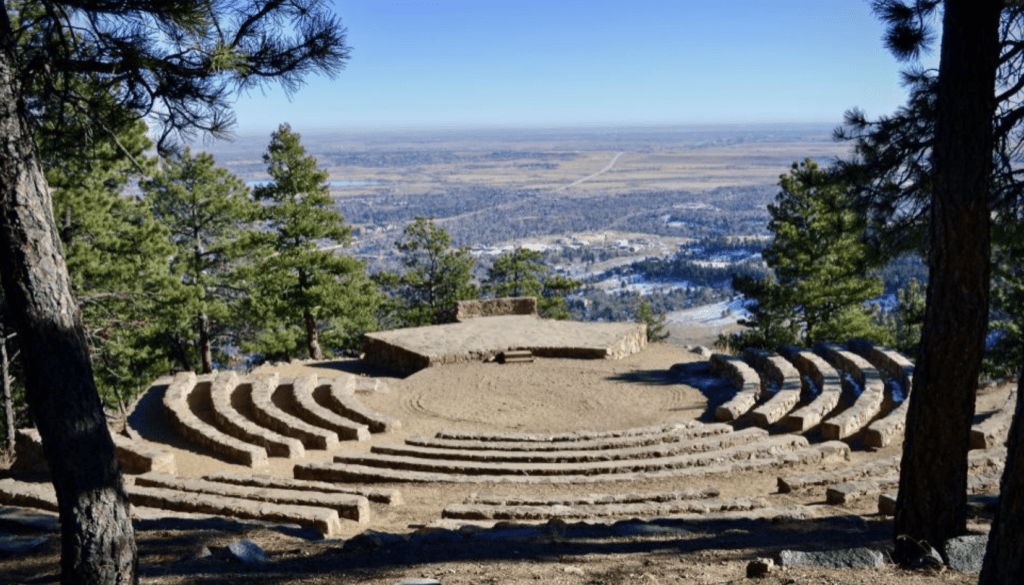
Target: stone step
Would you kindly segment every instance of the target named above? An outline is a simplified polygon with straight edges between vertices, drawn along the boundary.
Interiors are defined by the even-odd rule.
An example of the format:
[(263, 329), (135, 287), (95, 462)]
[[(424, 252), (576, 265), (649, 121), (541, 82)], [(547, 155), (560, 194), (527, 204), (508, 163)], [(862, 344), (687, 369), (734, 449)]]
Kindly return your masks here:
[(971, 432), (971, 449), (987, 449), (1005, 445), (1017, 402), (1017, 391), (1015, 390), (1010, 393), (1008, 398), (1001, 409), (978, 424), (973, 426)]
[(308, 506), (334, 509), (340, 517), (360, 523), (368, 522), (370, 513), (368, 499), (362, 496), (350, 494), (249, 486), (198, 479), (180, 478), (166, 474), (150, 473), (135, 477), (135, 486), (171, 489), (189, 493), (218, 495), (274, 504)]
[[(298, 417), (315, 426), (334, 431), (340, 440), (363, 441), (370, 439), (370, 430), (365, 424), (355, 421), (321, 405), (316, 398), (328, 394), (335, 385), (335, 381), (331, 379), (321, 380), (315, 375), (307, 375), (294, 378), (285, 389), (291, 393), (291, 399)], [(349, 380), (337, 380), (337, 386), (345, 388), (349, 388)]]
[(456, 430), (442, 430), (435, 433), (436, 438), (446, 440), (512, 442), (549, 443), (571, 442), (626, 437), (636, 437), (650, 435), (661, 434), (681, 428), (700, 427), (702, 423), (692, 420), (685, 420), (678, 422), (647, 427), (640, 427), (616, 430), (592, 431), (577, 431), (554, 434), (510, 432), (475, 432)]
[(205, 448), (230, 461), (255, 468), (262, 468), (268, 465), (266, 450), (262, 447), (248, 443), (231, 436), (202, 420), (191, 410), (190, 403), (194, 401), (206, 403), (210, 402), (209, 396), (193, 396), (193, 394), (209, 393), (209, 389), (212, 384), (212, 376), (206, 375), (201, 382), (193, 372), (182, 372), (177, 374), (165, 391), (163, 403), (173, 425), (176, 430), (186, 441)]
[(286, 389), (278, 386), (276, 379), (272, 382), (264, 378), (258, 378), (253, 381), (251, 392), (253, 417), (259, 424), (280, 434), (300, 440), (306, 449), (331, 450), (339, 444), (338, 434), (334, 431), (315, 426), (287, 412), (278, 402), (285, 405), (290, 409), (294, 407), (293, 397)]
[(717, 498), (720, 494), (719, 490), (715, 488), (697, 489), (693, 487), (671, 492), (647, 493), (633, 493), (566, 495), (550, 496), (500, 496), (472, 494), (462, 503), (498, 506), (567, 506), (621, 504), (686, 500)]
[(858, 465), (845, 466), (835, 470), (777, 478), (778, 491), (782, 493), (789, 493), (798, 489), (844, 482), (869, 477), (876, 477), (888, 475), (899, 470), (901, 455), (896, 455), (871, 460)]
[(347, 392), (344, 388), (332, 386), (325, 391), (323, 388), (317, 389), (316, 398), (326, 407), (344, 417), (361, 424), (366, 425), (371, 433), (382, 433), (400, 429), (401, 425), (400, 420), (394, 417), (376, 412), (364, 406), (356, 400), (352, 392)]
[(548, 520), (554, 519), (575, 520), (591, 518), (616, 517), (668, 516), (679, 514), (703, 514), (727, 511), (746, 511), (767, 508), (767, 500), (759, 498), (709, 499), (601, 504), (589, 505), (583, 504), (570, 506), (562, 505), (545, 506), (541, 505), (528, 505), (500, 506), (481, 504), (459, 504), (446, 507), (441, 514), (443, 518), (475, 520)]
[(818, 393), (809, 403), (793, 411), (784, 418), (782, 423), (790, 432), (804, 432), (816, 426), (839, 405), (842, 390), (840, 376), (833, 366), (813, 352), (794, 347), (784, 347), (779, 351), (800, 371), (804, 392), (811, 393), (809, 384), (813, 383)]
[(500, 353), (499, 358), (500, 362), (505, 364), (516, 363), (533, 363), (535, 358), (531, 350), (507, 350)]
[(208, 481), (260, 488), (273, 488), (289, 490), (325, 492), (329, 493), (334, 492), (361, 496), (367, 498), (370, 502), (395, 506), (403, 503), (401, 492), (395, 489), (348, 486), (342, 486), (332, 483), (300, 480), (288, 478), (277, 478), (260, 475), (241, 474), (232, 472), (220, 472), (203, 476)]
[(729, 424), (712, 423), (693, 426), (678, 425), (670, 428), (659, 428), (659, 432), (651, 434), (642, 434), (572, 441), (483, 441), (414, 437), (405, 438), (405, 444), (425, 447), (470, 450), (548, 451), (565, 451), (615, 449), (676, 442), (702, 437), (732, 433), (735, 428)]
[[(991, 496), (986, 494), (998, 494), (1000, 488), (1001, 474), (986, 473), (979, 475), (969, 475), (967, 479), (967, 492), (969, 496), (973, 494), (974, 498), (969, 498), (969, 502), (973, 500), (982, 503), (990, 503)], [(894, 516), (896, 511), (896, 504), (898, 492), (882, 493), (878, 497), (878, 513), (885, 516)]]
[(245, 417), (240, 411), (251, 411), (251, 388), (256, 385), (277, 386), (278, 373), (258, 377), (249, 383), (241, 384), (235, 371), (220, 372), (213, 381), (210, 391), (214, 417), (220, 430), (244, 442), (263, 447), (269, 456), (288, 458), (301, 458), (305, 456), (305, 448), (297, 438), (288, 437), (260, 425)]
[(299, 463), (293, 468), (296, 479), (346, 483), (395, 482), (432, 483), (441, 482), (462, 483), (579, 484), (624, 481), (639, 481), (663, 478), (691, 477), (702, 478), (708, 475), (767, 470), (798, 465), (822, 465), (844, 460), (849, 456), (849, 445), (840, 441), (830, 441), (779, 454), (773, 457), (716, 463), (705, 466), (636, 471), (626, 468), (617, 473), (586, 475), (470, 475), (441, 472), (410, 471), (392, 468), (320, 462)]
[(518, 463), (461, 461), (389, 455), (351, 451), (334, 456), (335, 463), (429, 472), (436, 472), (463, 475), (596, 475), (657, 470), (662, 469), (712, 465), (740, 459), (773, 458), (782, 453), (807, 446), (807, 439), (789, 434), (772, 437), (766, 437), (757, 443), (747, 444), (700, 453), (653, 458), (606, 461), (589, 461), (565, 463)]
[(768, 436), (767, 431), (754, 427), (730, 433), (671, 442), (663, 442), (635, 447), (596, 450), (548, 451), (472, 450), (427, 447), (405, 444), (378, 444), (371, 447), (371, 453), (390, 456), (459, 461), (526, 463), (569, 463), (664, 458), (691, 453), (714, 451), (736, 446), (764, 441)]
[(319, 531), (324, 538), (333, 538), (339, 536), (342, 530), (340, 519), (336, 510), (330, 508), (298, 505), (287, 505), (255, 501), (250, 499), (182, 491), (172, 489), (140, 486), (128, 486), (129, 495), (133, 505), (183, 512), (198, 513), (237, 518), (294, 524), (313, 528)]

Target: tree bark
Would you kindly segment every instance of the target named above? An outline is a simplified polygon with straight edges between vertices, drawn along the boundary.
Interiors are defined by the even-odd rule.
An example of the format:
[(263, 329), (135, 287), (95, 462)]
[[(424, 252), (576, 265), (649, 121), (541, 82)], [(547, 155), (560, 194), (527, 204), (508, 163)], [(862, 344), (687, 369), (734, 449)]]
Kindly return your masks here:
[(1024, 574), (1024, 533), (1021, 529), (1024, 524), (1024, 375), (1018, 382), (1016, 409), (1007, 444), (1008, 455), (1001, 482), (999, 506), (990, 531), (988, 545), (978, 585), (1015, 585), (1020, 582), (1020, 576)]
[(319, 342), (318, 332), (316, 328), (316, 320), (310, 311), (306, 310), (304, 313), (304, 322), (306, 331), (308, 351), (311, 359), (318, 360), (323, 360), (325, 357)]
[(895, 522), (896, 557), (904, 561), (918, 556), (925, 544), (939, 549), (941, 543), (966, 531), (967, 452), (988, 317), (989, 281), (989, 203), (996, 62), (999, 54), (999, 18), (1002, 0), (947, 0), (945, 7), (939, 77), (938, 114), (932, 158), (933, 175), (927, 303), (920, 351), (908, 415)]
[(15, 446), (15, 436), (13, 402), (10, 373), (10, 361), (6, 345), (8, 337), (5, 327), (0, 322), (0, 387), (2, 387), (2, 394), (5, 428), (6, 433), (5, 438), (5, 448), (7, 452), (13, 454)]
[(52, 201), (25, 112), (17, 70), (17, 52), (4, 2), (0, 0), (0, 139), (0, 272), (14, 327), (19, 337), (29, 407), (40, 433), (57, 495), (62, 532), (61, 581), (66, 584), (137, 583), (136, 548), (124, 485), (95, 385), (78, 307), (74, 299), (52, 211)]
[(209, 320), (208, 316), (205, 312), (198, 315), (199, 348), (200, 352), (202, 373), (207, 374), (213, 372), (211, 343), (209, 331)]

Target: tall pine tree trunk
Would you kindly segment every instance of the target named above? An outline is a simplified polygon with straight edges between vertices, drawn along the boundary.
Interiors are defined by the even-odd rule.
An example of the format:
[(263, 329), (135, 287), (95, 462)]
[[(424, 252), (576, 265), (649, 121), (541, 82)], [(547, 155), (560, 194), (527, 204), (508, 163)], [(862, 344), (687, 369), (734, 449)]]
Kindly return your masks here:
[(943, 541), (966, 532), (967, 452), (988, 317), (989, 279), (989, 211), (995, 71), (999, 50), (999, 19), (1002, 0), (948, 0), (945, 5), (939, 78), (938, 111), (932, 160), (933, 172), (927, 306), (906, 429), (895, 524), (896, 553), (901, 560), (915, 557), (924, 543), (939, 549)]
[(8, 335), (4, 326), (0, 322), (0, 387), (2, 387), (2, 394), (5, 428), (6, 432), (5, 439), (5, 448), (8, 453), (13, 453), (15, 446), (15, 436), (13, 404), (10, 371), (10, 361), (6, 344), (8, 339)]
[(1016, 585), (1024, 574), (1024, 496), (1024, 374), (1018, 382), (1016, 409), (1007, 444), (1008, 454), (1001, 482), (999, 506), (989, 534), (988, 546), (978, 585)]
[(325, 356), (321, 348), (319, 341), (318, 332), (316, 328), (316, 320), (309, 310), (304, 311), (304, 320), (307, 338), (308, 351), (311, 358), (317, 360), (324, 360)]
[(124, 485), (95, 385), (78, 307), (74, 301), (53, 215), (52, 202), (31, 131), (26, 121), (16, 65), (16, 49), (4, 3), (0, 6), (0, 105), (0, 272), (15, 331), (19, 337), (29, 407), (39, 430), (57, 495), (62, 532), (61, 581), (66, 584), (109, 584), (137, 582), (136, 548)]
[(205, 312), (199, 314), (197, 318), (198, 323), (199, 341), (199, 348), (201, 359), (201, 363), (202, 373), (207, 374), (213, 372), (211, 343), (209, 329), (209, 317)]

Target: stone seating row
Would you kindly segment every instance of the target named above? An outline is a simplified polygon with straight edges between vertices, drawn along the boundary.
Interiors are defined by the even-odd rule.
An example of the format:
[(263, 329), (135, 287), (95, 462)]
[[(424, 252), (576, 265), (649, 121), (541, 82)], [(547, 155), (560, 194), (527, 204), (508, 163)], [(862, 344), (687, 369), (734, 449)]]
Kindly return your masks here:
[(717, 499), (684, 499), (628, 503), (564, 505), (518, 505), (458, 504), (446, 507), (442, 512), (442, 518), (470, 520), (549, 520), (553, 519), (572, 520), (592, 518), (657, 516), (661, 517), (682, 514), (702, 514), (727, 511), (747, 511), (766, 508), (768, 504), (763, 497), (749, 498)]
[(733, 398), (716, 408), (714, 418), (721, 422), (730, 422), (738, 419), (754, 407), (757, 402), (761, 392), (761, 385), (760, 376), (746, 362), (739, 358), (722, 354), (713, 354), (710, 359), (711, 369), (712, 374), (726, 379), (737, 391)]
[(669, 501), (693, 499), (707, 499), (720, 497), (720, 491), (716, 488), (707, 487), (702, 489), (690, 488), (669, 492), (642, 493), (588, 494), (578, 494), (550, 496), (518, 496), (498, 496), (474, 493), (467, 497), (462, 503), (501, 506), (569, 506), (636, 503)]
[(276, 387), (278, 374), (255, 377), (248, 389), (239, 387), (237, 374), (233, 370), (216, 374), (210, 389), (213, 415), (219, 428), (227, 434), (246, 443), (256, 445), (263, 448), (268, 456), (291, 458), (303, 458), (305, 454), (305, 446), (298, 438), (287, 436), (260, 425), (242, 415), (240, 410), (253, 411), (256, 396), (265, 393), (256, 391), (257, 387), (262, 389)]
[[(402, 469), (388, 463), (384, 467), (370, 466), (353, 463), (303, 462), (294, 466), (294, 475), (297, 479), (343, 483), (443, 482), (462, 483), (507, 483), (530, 484), (566, 483), (577, 484), (682, 477), (702, 477), (715, 474), (774, 469), (803, 464), (827, 464), (847, 459), (850, 447), (842, 441), (829, 441), (792, 449), (776, 450), (774, 454), (766, 454), (762, 457), (751, 457), (749, 452), (736, 452), (707, 456), (702, 461), (694, 457), (689, 466), (670, 465), (665, 467), (632, 465), (637, 462), (622, 462), (603, 473), (595, 473), (596, 470), (574, 470), (566, 467), (564, 475), (550, 475), (503, 473), (501, 469), (495, 469), (489, 474), (476, 475), (457, 471), (438, 469), (427, 471)], [(691, 464), (699, 461), (699, 466)]]
[(234, 462), (254, 468), (266, 467), (268, 462), (265, 448), (238, 439), (222, 431), (213, 425), (202, 420), (193, 412), (191, 403), (202, 401), (204, 389), (208, 395), (213, 379), (213, 375), (205, 375), (199, 379), (194, 372), (178, 372), (165, 392), (163, 399), (165, 410), (177, 432), (186, 440), (218, 454)]
[(789, 346), (780, 349), (781, 354), (794, 365), (800, 374), (805, 389), (809, 395), (811, 383), (818, 392), (809, 403), (788, 414), (783, 420), (784, 426), (791, 432), (804, 432), (816, 426), (839, 405), (841, 394), (841, 382), (838, 372), (826, 361), (815, 353), (795, 347)]
[(699, 421), (689, 420), (683, 420), (674, 423), (616, 430), (590, 431), (577, 431), (553, 434), (512, 432), (474, 432), (448, 429), (439, 431), (434, 436), (439, 439), (447, 440), (493, 442), (513, 442), (550, 443), (573, 442), (625, 437), (635, 437), (665, 433), (681, 427), (685, 428), (702, 425)]
[(740, 445), (759, 443), (768, 439), (767, 430), (752, 427), (738, 431), (672, 442), (664, 442), (647, 445), (614, 449), (555, 451), (470, 450), (430, 447), (406, 444), (379, 444), (371, 447), (370, 453), (376, 455), (456, 462), (513, 463), (517, 464), (534, 463), (577, 463), (665, 458), (692, 453), (715, 451)]
[(576, 441), (482, 441), (447, 439), (438, 437), (426, 438), (419, 436), (405, 438), (405, 444), (424, 447), (472, 450), (546, 451), (548, 452), (565, 451), (614, 449), (683, 441), (690, 439), (734, 432), (734, 428), (730, 425), (720, 423), (698, 424), (691, 424), (685, 425), (676, 425), (669, 427), (658, 427), (659, 432), (652, 433), (599, 438)]
[(349, 451), (334, 455), (335, 464), (373, 466), (416, 471), (438, 472), (473, 475), (590, 475), (641, 471), (693, 466), (706, 466), (730, 460), (766, 457), (773, 457), (783, 452), (807, 446), (807, 441), (804, 437), (793, 435), (783, 435), (773, 437), (765, 436), (757, 442), (692, 454), (669, 455), (664, 457), (568, 462), (531, 463), (475, 461), (444, 459), (429, 459), (417, 456), (401, 456), (359, 451)]
[(353, 377), (321, 380), (314, 375), (283, 379), (276, 374), (239, 377), (233, 370), (199, 377), (189, 372), (177, 374), (165, 392), (163, 400), (165, 409), (178, 433), (187, 440), (210, 450), (231, 461), (255, 468), (267, 466), (267, 457), (303, 458), (307, 449), (331, 450), (342, 440), (366, 441), (372, 432), (383, 432), (399, 427), (398, 420), (362, 407), (352, 397)]
[(339, 517), (361, 523), (369, 522), (369, 500), (364, 496), (334, 492), (324, 492), (305, 490), (295, 490), (270, 487), (245, 486), (231, 483), (224, 483), (203, 479), (180, 478), (172, 475), (156, 473), (148, 473), (134, 477), (134, 486), (139, 487), (163, 488), (197, 494), (205, 494), (232, 497), (275, 504), (308, 506), (331, 509), (337, 512)]
[[(202, 514), (294, 524), (315, 529), (325, 538), (332, 538), (340, 535), (342, 529), (340, 517), (336, 509), (318, 506), (274, 503), (247, 498), (130, 484), (125, 486), (132, 506)], [(57, 499), (52, 484), (23, 482), (12, 479), (1, 479), (0, 484), (0, 503), (5, 505), (20, 506), (52, 511), (58, 511)]]
[(1013, 390), (1001, 409), (971, 428), (971, 449), (987, 449), (999, 446), (1005, 445), (1016, 407), (1017, 399), (1017, 391)]
[(354, 486), (344, 486), (333, 483), (300, 480), (288, 478), (277, 478), (269, 476), (245, 474), (223, 471), (203, 476), (203, 479), (214, 482), (260, 488), (270, 488), (287, 490), (350, 494), (365, 497), (369, 502), (383, 504), (389, 506), (396, 506), (403, 503), (401, 492), (395, 489)]
[(803, 388), (800, 372), (784, 357), (773, 353), (754, 350), (746, 350), (743, 357), (759, 374), (762, 384), (761, 395), (770, 397), (750, 412), (751, 421), (758, 427), (767, 428), (784, 418), (800, 401)]
[[(985, 473), (978, 475), (970, 475), (967, 479), (967, 494), (977, 496), (984, 494), (998, 494), (1001, 486), (1001, 474)], [(885, 516), (894, 516), (896, 512), (896, 504), (898, 492), (881, 493), (878, 497), (878, 513)], [(987, 495), (980, 500), (988, 499)]]
[[(172, 474), (176, 472), (176, 466), (174, 454), (148, 442), (133, 440), (117, 433), (111, 433), (118, 462), (124, 474), (140, 474), (152, 471)], [(49, 472), (43, 452), (41, 437), (35, 428), (16, 430), (15, 453), (15, 461), (11, 468), (16, 471), (39, 472)]]
[(884, 381), (877, 369), (868, 361), (855, 353), (825, 344), (819, 344), (815, 351), (838, 370), (847, 373), (853, 381), (860, 386), (860, 393), (853, 405), (834, 416), (825, 420), (821, 426), (822, 436), (830, 440), (838, 440), (848, 438), (867, 426), (870, 421), (880, 413), (885, 397), (885, 386)]
[[(886, 482), (895, 477), (898, 484), (901, 454), (870, 460), (857, 465), (843, 466), (833, 470), (792, 476), (781, 476), (777, 478), (778, 489), (780, 493), (787, 493), (800, 489), (821, 486), (833, 486), (826, 489), (840, 485), (852, 484), (856, 487), (846, 490), (854, 493), (861, 488), (855, 486), (871, 486), (874, 481)], [(1006, 455), (1005, 447), (982, 450), (976, 450), (968, 452), (968, 470), (976, 474), (998, 472), (1003, 468)], [(839, 499), (843, 489), (837, 488), (835, 499)]]

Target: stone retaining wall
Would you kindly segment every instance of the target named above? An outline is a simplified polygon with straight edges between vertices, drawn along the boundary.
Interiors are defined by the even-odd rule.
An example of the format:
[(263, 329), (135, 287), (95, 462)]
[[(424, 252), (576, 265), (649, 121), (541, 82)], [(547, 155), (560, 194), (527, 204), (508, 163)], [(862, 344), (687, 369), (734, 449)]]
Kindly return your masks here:
[(456, 320), (461, 322), (470, 319), (484, 317), (516, 315), (538, 315), (538, 306), (536, 297), (506, 297), (504, 298), (468, 300), (456, 302)]

